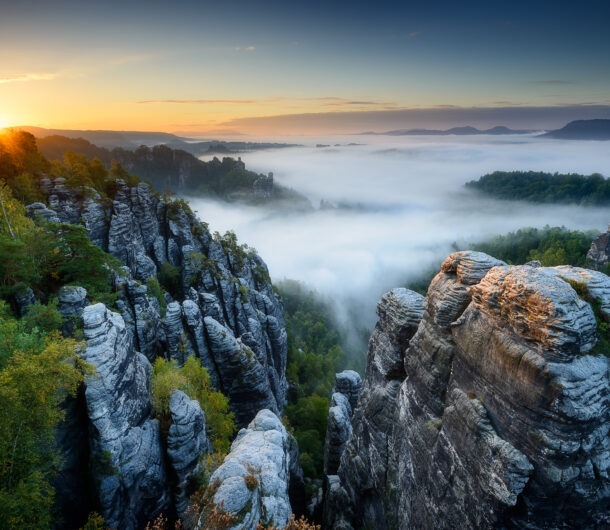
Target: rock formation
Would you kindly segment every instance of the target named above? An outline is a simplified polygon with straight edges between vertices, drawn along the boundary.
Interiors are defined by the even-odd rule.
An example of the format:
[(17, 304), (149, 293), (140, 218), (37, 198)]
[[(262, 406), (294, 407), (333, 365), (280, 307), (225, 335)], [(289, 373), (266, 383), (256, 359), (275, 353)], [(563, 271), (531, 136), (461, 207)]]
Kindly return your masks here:
[(194, 493), (196, 476), (199, 471), (199, 459), (202, 454), (211, 452), (211, 444), (206, 434), (206, 427), (205, 414), (202, 410), (198, 401), (189, 399), (187, 395), (176, 389), (172, 394), (169, 402), (171, 421), (167, 441), (167, 452), (172, 470), (176, 478), (175, 505), (178, 516), (182, 518), (189, 505), (189, 498)]
[(95, 368), (95, 372), (87, 377), (85, 393), (90, 429), (90, 445), (92, 473), (98, 494), (102, 514), (108, 527), (127, 529), (139, 528), (169, 505), (163, 452), (161, 447), (158, 421), (151, 418), (150, 385), (151, 366), (146, 357), (133, 349), (130, 336), (120, 315), (107, 310), (103, 303), (87, 307), (83, 312), (84, 330), (87, 346), (81, 357)]
[(610, 525), (610, 405), (609, 358), (596, 351), (600, 319), (609, 321), (610, 279), (599, 273), (570, 267), (508, 266), (481, 253), (459, 252), (448, 257), (430, 286), (425, 303), (414, 292), (388, 293), (377, 307), (380, 318), (370, 342), (366, 379), (352, 423), (353, 431), (342, 457), (337, 476), (328, 476), (325, 519), (328, 528), (510, 528), (603, 528)]
[[(185, 510), (200, 453), (208, 449), (203, 412), (193, 402), (175, 397), (170, 407), (173, 420), (167, 442), (162, 444), (158, 424), (151, 417), (149, 386), (150, 364), (160, 355), (183, 363), (189, 355), (195, 355), (208, 370), (214, 385), (228, 396), (240, 427), (247, 425), (263, 407), (279, 414), (284, 406), (287, 387), (285, 375), (287, 346), (283, 309), (272, 288), (265, 263), (251, 250), (238, 245), (234, 235), (212, 237), (206, 225), (197, 220), (184, 201), (172, 200), (152, 192), (146, 183), (131, 186), (117, 179), (113, 199), (104, 198), (94, 189), (69, 187), (63, 178), (45, 178), (40, 183), (48, 202), (28, 206), (29, 216), (52, 222), (83, 224), (94, 243), (121, 260), (126, 267), (114, 274), (119, 316), (99, 305), (87, 308), (87, 292), (80, 287), (64, 287), (59, 294), (59, 311), (69, 319), (65, 331), (73, 330), (84, 310), (85, 334), (89, 344), (83, 357), (96, 367), (96, 376), (87, 379), (85, 398), (66, 404), (69, 415), (80, 409), (87, 412), (67, 419), (57, 437), (65, 459), (66, 486), (58, 489), (63, 513), (69, 512), (69, 502), (92, 508), (78, 468), (89, 463), (101, 511), (110, 527), (135, 528), (167, 508), (180, 514)], [(74, 445), (84, 441), (76, 435), (78, 430), (89, 430), (89, 454)], [(35, 301), (31, 290), (20, 298), (23, 309)], [(177, 483), (172, 499), (166, 478), (166, 461), (172, 484)], [(171, 294), (159, 295), (158, 279)], [(298, 462), (294, 461), (292, 472), (298, 475)]]
[(343, 451), (352, 431), (351, 426), (351, 419), (358, 400), (362, 384), (361, 376), (356, 372), (349, 369), (335, 375), (335, 384), (331, 398), (328, 418), (324, 452), (324, 475), (331, 475), (336, 474)]
[[(292, 513), (289, 497), (290, 449), (291, 444), (288, 434), (278, 417), (269, 410), (261, 410), (246, 429), (241, 429), (231, 447), (231, 451), (222, 464), (211, 477), (210, 484), (215, 491), (212, 499), (214, 504), (237, 518), (232, 530), (245, 530), (255, 528), (258, 522), (280, 528), (284, 528)], [(205, 512), (199, 523), (199, 528), (206, 528)]]
[(610, 261), (610, 225), (607, 231), (594, 239), (587, 254), (587, 258), (590, 260), (592, 268), (596, 270), (604, 270)]
[[(59, 221), (85, 224), (92, 241), (121, 260), (128, 268), (125, 276), (115, 278), (120, 299), (117, 304), (136, 348), (152, 362), (158, 354), (166, 354), (182, 363), (189, 354), (195, 354), (207, 369), (220, 390), (231, 397), (231, 403), (241, 426), (246, 425), (262, 407), (279, 412), (285, 403), (287, 387), (285, 376), (287, 340), (282, 306), (273, 291), (265, 263), (252, 251), (239, 246), (233, 236), (214, 238), (183, 201), (172, 201), (153, 193), (147, 183), (129, 187), (123, 180), (116, 180), (117, 189), (112, 202), (104, 201), (94, 189), (77, 190), (67, 187), (64, 178), (45, 182), (49, 206)], [(159, 302), (149, 294), (146, 282), (168, 271), (177, 278), (173, 300), (169, 300), (164, 318)], [(43, 203), (30, 207), (32, 212), (41, 212), (46, 208)], [(228, 347), (227, 336), (239, 342), (239, 347)], [(224, 365), (229, 353), (232, 359), (229, 373)], [(238, 350), (245, 352), (242, 356), (234, 355)]]

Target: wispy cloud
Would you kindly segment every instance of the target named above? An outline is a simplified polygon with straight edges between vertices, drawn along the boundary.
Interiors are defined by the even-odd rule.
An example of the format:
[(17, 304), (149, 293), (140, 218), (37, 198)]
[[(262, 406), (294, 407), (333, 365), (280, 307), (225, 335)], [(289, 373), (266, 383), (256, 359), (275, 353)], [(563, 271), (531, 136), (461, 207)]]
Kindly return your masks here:
[(422, 33), (421, 31), (413, 31), (408, 34), (409, 38), (415, 38), (419, 37)]
[(549, 85), (569, 85), (574, 84), (574, 81), (565, 79), (548, 79), (544, 80), (536, 80), (532, 82), (536, 84)]
[(246, 99), (165, 99), (163, 100), (144, 100), (136, 102), (139, 104), (194, 104), (203, 105), (226, 104), (254, 104), (261, 103), (262, 100)]
[(3, 84), (17, 82), (40, 81), (45, 81), (52, 80), (58, 77), (58, 74), (54, 73), (26, 73), (24, 74), (0, 75), (0, 84)]
[(287, 104), (291, 105), (307, 103), (316, 103), (322, 107), (344, 107), (365, 106), (369, 107), (373, 106), (383, 108), (390, 106), (395, 106), (394, 102), (385, 101), (363, 100), (355, 100), (333, 96), (323, 96), (321, 97), (305, 97), (301, 98), (275, 97), (252, 99), (171, 99), (145, 100), (137, 101), (138, 104), (179, 104), (202, 105), (229, 104), (241, 105), (280, 104)]
[(252, 45), (245, 47), (241, 47), (237, 46), (233, 49), (237, 52), (253, 52), (256, 50), (256, 46)]

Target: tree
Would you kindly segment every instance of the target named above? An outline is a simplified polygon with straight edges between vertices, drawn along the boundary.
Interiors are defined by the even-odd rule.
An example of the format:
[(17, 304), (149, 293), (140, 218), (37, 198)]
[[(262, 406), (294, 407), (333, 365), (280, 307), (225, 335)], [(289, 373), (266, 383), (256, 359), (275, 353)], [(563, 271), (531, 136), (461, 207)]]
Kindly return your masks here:
[[(86, 365), (76, 357), (77, 342), (63, 338), (56, 332), (48, 335), (43, 339), (38, 335), (26, 346), (27, 333), (21, 331), (22, 337), (14, 343), (16, 347), (0, 373), (0, 510), (3, 526), (10, 528), (49, 528), (52, 521), (52, 507), (54, 491), (50, 483), (57, 473), (59, 456), (54, 441), (54, 428), (63, 415), (59, 405), (66, 396), (75, 394), (77, 387), (83, 379), (83, 371)], [(0, 327), (5, 331), (11, 327), (5, 315), (0, 321)]]

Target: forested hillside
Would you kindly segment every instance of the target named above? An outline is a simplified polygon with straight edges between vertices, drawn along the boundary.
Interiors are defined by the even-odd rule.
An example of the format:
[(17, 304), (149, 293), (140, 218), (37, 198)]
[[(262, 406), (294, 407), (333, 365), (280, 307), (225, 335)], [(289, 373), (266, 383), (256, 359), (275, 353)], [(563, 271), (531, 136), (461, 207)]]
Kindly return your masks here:
[(506, 200), (522, 200), (539, 203), (554, 203), (602, 206), (610, 204), (610, 180), (597, 173), (588, 176), (576, 174), (565, 174), (528, 171), (515, 171), (509, 172), (497, 171), (481, 177), (466, 184), (468, 188), (479, 191), (490, 197)]

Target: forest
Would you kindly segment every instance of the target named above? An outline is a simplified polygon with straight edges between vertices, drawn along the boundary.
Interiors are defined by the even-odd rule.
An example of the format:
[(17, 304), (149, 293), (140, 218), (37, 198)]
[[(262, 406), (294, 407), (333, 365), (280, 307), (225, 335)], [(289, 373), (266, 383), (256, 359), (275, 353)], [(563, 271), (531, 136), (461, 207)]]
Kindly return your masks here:
[(589, 175), (549, 173), (533, 171), (496, 171), (467, 183), (466, 187), (480, 192), (490, 197), (505, 200), (521, 200), (538, 203), (577, 204), (592, 206), (604, 206), (610, 204), (610, 180), (597, 173)]

